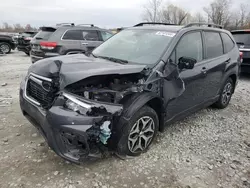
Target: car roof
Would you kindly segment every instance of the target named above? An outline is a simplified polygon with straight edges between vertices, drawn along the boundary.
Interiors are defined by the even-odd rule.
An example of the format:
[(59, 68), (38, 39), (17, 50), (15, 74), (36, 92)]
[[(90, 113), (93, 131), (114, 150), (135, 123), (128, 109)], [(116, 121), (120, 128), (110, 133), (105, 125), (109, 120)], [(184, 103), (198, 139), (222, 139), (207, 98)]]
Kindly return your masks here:
[(129, 29), (133, 29), (138, 30), (136, 29), (143, 30), (156, 30), (172, 32), (177, 32), (181, 30), (189, 31), (198, 30), (202, 30), (213, 31), (231, 33), (226, 30), (223, 29), (222, 26), (211, 23), (191, 23), (187, 25), (177, 25), (165, 23), (144, 22), (143, 22), (138, 24), (133, 27), (127, 28)]
[(39, 28), (42, 30), (50, 29), (55, 30), (59, 30), (57, 29), (64, 30), (79, 29), (94, 30), (100, 30), (112, 32), (110, 30), (101, 28), (98, 27), (93, 25), (94, 24), (87, 24), (85, 25), (67, 25), (51, 26), (44, 26)]
[(162, 31), (177, 32), (183, 28), (185, 26), (169, 25), (147, 25), (145, 26), (131, 27), (127, 29), (144, 30), (154, 30), (158, 31), (158, 30)]

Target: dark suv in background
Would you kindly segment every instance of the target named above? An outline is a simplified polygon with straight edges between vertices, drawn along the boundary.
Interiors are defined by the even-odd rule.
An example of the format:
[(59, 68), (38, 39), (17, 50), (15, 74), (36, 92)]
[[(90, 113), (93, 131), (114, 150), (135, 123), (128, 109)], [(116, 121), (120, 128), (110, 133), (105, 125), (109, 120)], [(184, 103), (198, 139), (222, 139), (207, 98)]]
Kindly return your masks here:
[(232, 33), (234, 37), (239, 48), (240, 52), (242, 52), (243, 60), (243, 61), (241, 65), (241, 72), (244, 73), (250, 73), (250, 29), (246, 30), (238, 30), (232, 31)]
[(41, 27), (38, 33), (31, 42), (31, 52), (30, 54), (32, 62), (33, 63), (41, 59), (60, 55), (64, 55), (80, 53), (90, 53), (94, 49), (105, 41), (113, 35), (111, 31), (103, 29), (97, 27), (92, 24), (85, 24), (77, 25), (73, 24), (59, 24), (55, 27)]
[(16, 48), (16, 44), (12, 36), (4, 34), (0, 34), (0, 53), (8, 54), (9, 53)]
[(30, 47), (30, 42), (32, 39), (37, 33), (36, 31), (25, 31), (27, 32), (20, 33), (17, 39), (18, 44), (17, 47), (18, 51), (21, 51), (28, 55), (30, 54), (31, 46)]
[(221, 109), (227, 107), (234, 92), (237, 84), (240, 61), (241, 61), (238, 48), (230, 32), (211, 24), (190, 24), (184, 27), (165, 24), (147, 23), (142, 23), (133, 27), (125, 29), (118, 33), (98, 47), (88, 56), (81, 54), (55, 57), (41, 60), (31, 66), (26, 77), (22, 82), (20, 87), (20, 105), (23, 113), (32, 124), (38, 128), (52, 149), (59, 155), (68, 160), (79, 163), (88, 157), (99, 156), (109, 150), (114, 151), (122, 157), (139, 155), (147, 150), (156, 136), (157, 131), (162, 131), (166, 125), (183, 118), (199, 110), (211, 105)]

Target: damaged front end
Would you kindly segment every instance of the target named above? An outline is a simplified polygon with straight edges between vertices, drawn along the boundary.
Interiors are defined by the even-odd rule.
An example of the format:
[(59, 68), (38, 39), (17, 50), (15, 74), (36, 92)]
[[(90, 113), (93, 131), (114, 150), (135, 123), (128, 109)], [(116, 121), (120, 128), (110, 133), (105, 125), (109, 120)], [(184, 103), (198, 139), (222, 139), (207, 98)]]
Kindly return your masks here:
[(175, 65), (171, 66), (161, 62), (155, 68), (148, 68), (147, 65), (137, 64), (124, 64), (114, 63), (103, 59), (87, 57), (79, 54), (77, 55), (65, 56), (41, 60), (31, 66), (27, 76), (21, 84), (20, 91), (20, 105), (23, 113), (27, 118), (41, 133), (47, 141), (50, 147), (60, 156), (67, 160), (77, 163), (83, 162), (86, 158), (93, 157), (101, 157), (106, 154), (117, 149), (121, 137), (124, 137), (124, 128), (129, 120), (142, 106), (147, 104), (151, 99), (160, 99), (149, 104), (157, 111), (161, 124), (164, 124), (166, 101), (172, 100), (182, 94), (185, 89), (183, 82), (178, 76), (178, 72)]
[(53, 65), (43, 64), (39, 68), (39, 62), (29, 69), (29, 74), (21, 84), (20, 95), (20, 105), (23, 113), (31, 123), (37, 127), (47, 141), (50, 147), (60, 156), (70, 161), (77, 163), (83, 162), (86, 158), (93, 157), (101, 157), (109, 153), (108, 151), (113, 150), (115, 146), (114, 141), (116, 134), (114, 127), (123, 111), (123, 100), (135, 93), (142, 92), (143, 90), (146, 74), (141, 67), (139, 72), (129, 74), (127, 69), (123, 74), (118, 74), (118, 70), (114, 74), (96, 75), (81, 79), (80, 74), (79, 77), (74, 77), (62, 71), (62, 63), (58, 61), (53, 61)]
[(63, 131), (59, 134), (68, 153), (73, 156), (78, 158), (78, 160), (84, 159), (87, 157), (100, 157), (106, 154), (107, 151), (114, 149), (114, 140), (116, 132), (114, 126), (117, 126), (115, 122), (117, 122), (123, 110), (122, 100), (134, 93), (141, 92), (143, 91), (143, 85), (144, 81), (142, 73), (138, 74), (126, 75), (109, 75), (92, 77), (82, 80), (67, 87), (65, 89), (59, 96), (63, 102), (61, 104), (63, 108), (76, 113), (78, 117), (90, 119), (92, 120), (88, 127), (84, 126), (84, 130), (81, 130), (81, 127), (76, 125), (76, 122), (72, 121), (71, 125), (61, 127)]

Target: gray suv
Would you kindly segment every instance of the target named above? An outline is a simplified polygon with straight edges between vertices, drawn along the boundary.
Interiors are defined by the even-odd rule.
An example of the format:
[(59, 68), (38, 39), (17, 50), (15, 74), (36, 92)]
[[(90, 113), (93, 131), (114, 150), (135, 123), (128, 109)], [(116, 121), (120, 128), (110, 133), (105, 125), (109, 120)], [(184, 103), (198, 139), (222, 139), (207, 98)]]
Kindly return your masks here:
[(41, 27), (38, 33), (31, 42), (31, 50), (30, 54), (32, 63), (44, 58), (52, 57), (60, 55), (64, 55), (80, 53), (89, 53), (98, 46), (113, 35), (111, 31), (103, 29), (97, 27), (92, 24), (85, 24), (77, 25), (73, 24), (59, 24), (55, 27)]

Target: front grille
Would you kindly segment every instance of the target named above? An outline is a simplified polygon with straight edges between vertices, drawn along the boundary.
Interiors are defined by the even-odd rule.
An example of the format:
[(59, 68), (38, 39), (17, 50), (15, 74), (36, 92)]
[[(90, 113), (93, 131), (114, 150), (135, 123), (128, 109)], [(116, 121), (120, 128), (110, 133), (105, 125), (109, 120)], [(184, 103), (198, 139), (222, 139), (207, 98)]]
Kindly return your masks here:
[(52, 104), (54, 100), (55, 95), (52, 86), (52, 82), (38, 78), (34, 76), (30, 76), (28, 79), (26, 86), (26, 94), (28, 98), (30, 98), (34, 101), (38, 102), (38, 104), (45, 108), (49, 108)]

